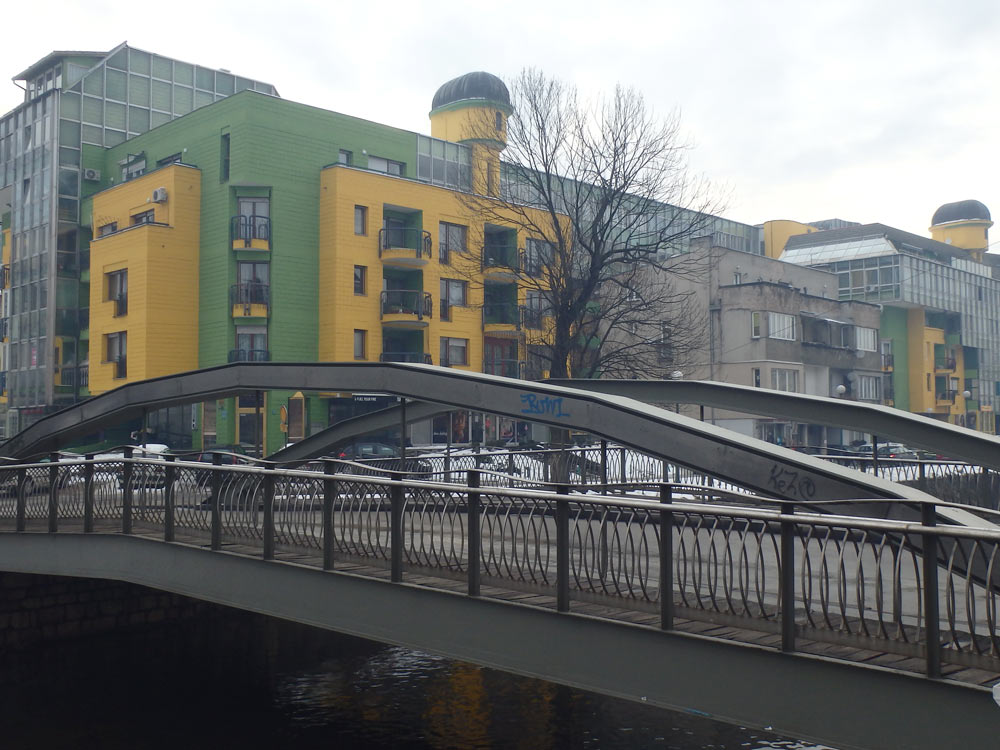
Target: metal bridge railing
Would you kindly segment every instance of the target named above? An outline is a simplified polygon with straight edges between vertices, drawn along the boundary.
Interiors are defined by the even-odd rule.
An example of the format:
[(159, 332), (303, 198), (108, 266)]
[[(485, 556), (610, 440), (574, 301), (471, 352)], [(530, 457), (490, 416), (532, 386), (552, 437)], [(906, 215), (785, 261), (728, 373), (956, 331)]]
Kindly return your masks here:
[[(403, 472), (326, 459), (295, 471), (218, 453), (212, 463), (185, 460), (185, 456), (133, 457), (129, 448), (119, 457), (58, 457), (50, 462), (0, 467), (0, 529), (13, 532), (62, 531), (140, 534), (170, 541), (202, 537), (216, 551), (225, 541), (257, 549), (266, 560), (285, 550), (315, 554), (316, 564), (331, 570), (344, 560), (387, 566), (394, 582), (411, 572), (467, 581), (469, 594), (479, 595), (482, 583), (552, 595), (563, 612), (575, 600), (658, 614), (661, 628), (673, 629), (675, 617), (704, 620), (781, 635), (781, 648), (792, 652), (803, 638), (916, 657), (931, 677), (940, 676), (943, 662), (1000, 672), (1000, 632), (997, 621), (1000, 531), (937, 525), (933, 506), (925, 506), (921, 523), (821, 513), (819, 506), (803, 506), (708, 484), (653, 481), (626, 487), (602, 476), (620, 495), (600, 494), (598, 486), (572, 488), (567, 484), (516, 487), (526, 478), (483, 469), (451, 470), (451, 482), (409, 479), (408, 472), (426, 472), (424, 464), (403, 464)], [(589, 461), (594, 449), (582, 449), (576, 453)], [(526, 466), (511, 452), (515, 466)]]

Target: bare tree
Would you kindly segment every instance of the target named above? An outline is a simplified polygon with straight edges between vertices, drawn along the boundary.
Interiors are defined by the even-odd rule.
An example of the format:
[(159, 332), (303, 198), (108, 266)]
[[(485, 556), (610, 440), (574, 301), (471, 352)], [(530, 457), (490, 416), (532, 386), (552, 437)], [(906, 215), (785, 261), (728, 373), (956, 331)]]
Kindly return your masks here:
[[(677, 113), (656, 117), (636, 90), (619, 86), (607, 97), (584, 104), (573, 88), (530, 68), (509, 83), (513, 113), (507, 118), (500, 184), (485, 175), (476, 176), (472, 192), (463, 196), (468, 210), (489, 223), (515, 227), (527, 241), (520, 267), (520, 283), (531, 291), (552, 322), (541, 332), (528, 338), (529, 349), (542, 357), (552, 377), (651, 377), (676, 368), (705, 330), (704, 316), (695, 313), (690, 293), (677, 290), (675, 279), (699, 277), (707, 268), (704, 254), (688, 253), (688, 240), (710, 232), (711, 214), (718, 211), (701, 180), (691, 177), (686, 162), (687, 145), (681, 138)], [(497, 141), (497, 121), (484, 116), (470, 124), (475, 142)]]

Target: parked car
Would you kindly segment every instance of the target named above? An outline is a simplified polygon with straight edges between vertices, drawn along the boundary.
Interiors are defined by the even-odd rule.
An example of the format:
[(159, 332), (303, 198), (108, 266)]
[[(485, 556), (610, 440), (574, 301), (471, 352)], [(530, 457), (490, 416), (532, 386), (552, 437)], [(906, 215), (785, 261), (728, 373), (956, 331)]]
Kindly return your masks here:
[(878, 445), (877, 455), (881, 458), (913, 460), (918, 460), (919, 456), (917, 452), (900, 443), (887, 443)]

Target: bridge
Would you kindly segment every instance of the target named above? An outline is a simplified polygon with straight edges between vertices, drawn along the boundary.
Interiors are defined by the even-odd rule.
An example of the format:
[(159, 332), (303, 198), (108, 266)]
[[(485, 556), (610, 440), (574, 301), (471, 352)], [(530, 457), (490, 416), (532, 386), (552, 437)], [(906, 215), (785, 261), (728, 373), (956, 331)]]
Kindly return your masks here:
[[(989, 692), (1000, 676), (996, 581), (1000, 536), (994, 512), (944, 501), (930, 492), (991, 471), (981, 464), (850, 459), (850, 467), (771, 446), (620, 396), (413, 365), (329, 366), (238, 365), (127, 386), (41, 421), (0, 448), (22, 460), (0, 470), (0, 570), (121, 580), (593, 690), (846, 747), (990, 746), (1000, 728), (1000, 712)], [(601, 442), (577, 451), (499, 451), (424, 459), (419, 472), (328, 460), (232, 466), (125, 453), (121, 458), (55, 456), (48, 463), (29, 460), (95, 428), (154, 407), (250, 390), (291, 387), (298, 389), (384, 391), (429, 404), (429, 410), (463, 406), (507, 414), (592, 432)], [(802, 408), (793, 401), (770, 409)]]

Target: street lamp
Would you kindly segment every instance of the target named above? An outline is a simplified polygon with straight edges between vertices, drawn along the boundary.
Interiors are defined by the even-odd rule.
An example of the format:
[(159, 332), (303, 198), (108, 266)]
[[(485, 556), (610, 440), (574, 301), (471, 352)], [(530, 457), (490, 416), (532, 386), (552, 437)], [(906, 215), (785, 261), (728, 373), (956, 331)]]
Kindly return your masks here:
[(962, 396), (965, 403), (963, 404), (965, 411), (965, 422), (964, 426), (969, 427), (973, 420), (970, 417), (972, 413), (968, 407), (968, 400), (973, 396), (970, 390), (967, 389), (962, 391)]
[(846, 392), (847, 388), (843, 384), (839, 384), (834, 389), (837, 396), (843, 396)]
[[(673, 380), (678, 380), (684, 378), (684, 373), (679, 370), (675, 370), (670, 373), (670, 378)], [(679, 402), (675, 402), (675, 412), (679, 414)]]

